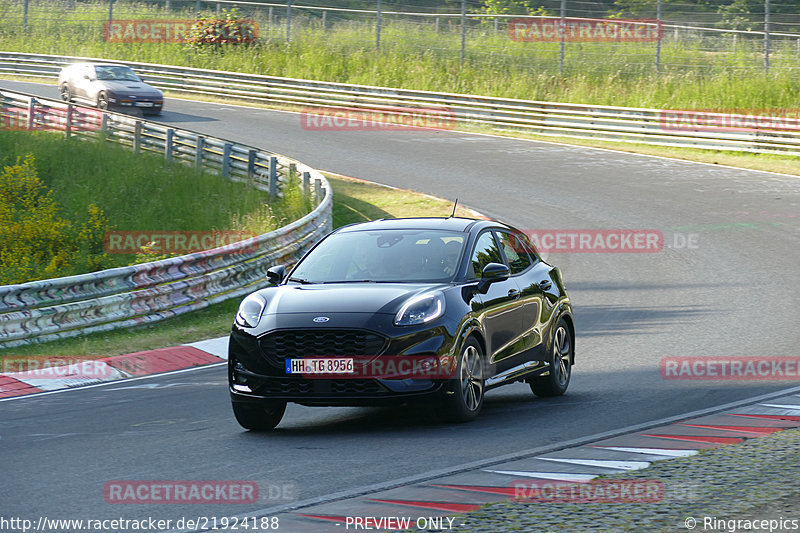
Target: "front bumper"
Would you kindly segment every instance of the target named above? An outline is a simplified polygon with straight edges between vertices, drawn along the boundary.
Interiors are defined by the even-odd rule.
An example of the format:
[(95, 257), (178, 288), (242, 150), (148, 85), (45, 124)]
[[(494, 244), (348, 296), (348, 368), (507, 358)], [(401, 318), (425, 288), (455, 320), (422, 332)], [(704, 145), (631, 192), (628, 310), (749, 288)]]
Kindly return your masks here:
[(110, 96), (108, 100), (108, 107), (113, 110), (126, 111), (136, 110), (145, 113), (158, 113), (162, 111), (163, 107), (163, 98), (160, 99), (147, 97), (124, 97)]
[[(228, 368), (229, 388), (232, 402), (288, 401), (306, 405), (351, 406), (386, 405), (412, 402), (441, 397), (451, 391), (451, 381), (447, 379), (385, 379), (364, 377), (350, 378), (311, 378), (296, 374), (287, 374), (285, 368), (285, 358), (281, 356), (275, 357), (266, 352), (275, 349), (275, 343), (264, 342), (268, 335), (257, 338), (234, 327), (230, 336)], [(380, 337), (385, 340), (374, 355), (379, 358), (392, 358), (389, 354), (439, 357), (450, 353), (453, 340), (442, 327), (431, 330), (413, 332), (398, 338)], [(344, 356), (353, 345), (340, 340), (337, 346), (327, 346), (328, 353), (293, 353), (286, 357), (302, 357), (306, 355), (321, 355)], [(280, 348), (286, 352), (294, 348), (283, 343)], [(365, 331), (366, 335), (379, 336), (376, 332)], [(352, 333), (352, 330), (341, 329), (345, 333)], [(374, 343), (367, 349), (377, 348)]]

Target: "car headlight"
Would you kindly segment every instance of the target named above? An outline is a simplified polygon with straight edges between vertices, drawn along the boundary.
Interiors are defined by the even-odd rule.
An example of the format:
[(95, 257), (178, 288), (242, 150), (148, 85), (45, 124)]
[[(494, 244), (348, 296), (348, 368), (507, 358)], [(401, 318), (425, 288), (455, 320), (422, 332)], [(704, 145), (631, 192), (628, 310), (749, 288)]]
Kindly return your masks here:
[(257, 326), (266, 305), (266, 300), (260, 295), (255, 293), (249, 295), (242, 301), (236, 314), (235, 323), (241, 327), (252, 328)]
[(444, 313), (445, 305), (445, 299), (443, 293), (436, 291), (437, 292), (426, 293), (413, 298), (406, 302), (401, 308), (395, 317), (394, 324), (398, 326), (404, 326), (415, 325), (429, 322), (439, 317)]

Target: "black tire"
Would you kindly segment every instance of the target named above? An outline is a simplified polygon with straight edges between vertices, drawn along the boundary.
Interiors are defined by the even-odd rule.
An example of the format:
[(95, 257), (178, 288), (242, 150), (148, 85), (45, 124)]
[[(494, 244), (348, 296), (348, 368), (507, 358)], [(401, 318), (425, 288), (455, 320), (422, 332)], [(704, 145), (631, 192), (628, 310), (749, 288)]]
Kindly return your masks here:
[(533, 394), (540, 397), (550, 397), (559, 396), (565, 393), (568, 387), (571, 376), (571, 364), (574, 347), (574, 341), (569, 328), (564, 318), (560, 318), (556, 324), (551, 344), (551, 348), (548, 360), (550, 364), (550, 372), (546, 375), (533, 378), (528, 381)]
[(65, 102), (70, 102), (72, 99), (71, 89), (67, 83), (62, 83), (59, 89), (61, 99)]
[(264, 404), (232, 402), (233, 409), (236, 420), (243, 428), (254, 431), (266, 431), (273, 430), (280, 422), (285, 412), (287, 402), (277, 401), (270, 404)]
[(466, 422), (474, 420), (479, 414), (483, 405), (484, 395), (485, 364), (483, 351), (480, 345), (474, 337), (470, 337), (464, 344), (459, 359), (455, 377), (452, 387), (452, 393), (448, 394), (442, 404), (441, 414), (443, 419), (449, 422)]
[(96, 104), (98, 109), (103, 110), (108, 110), (108, 100), (107, 96), (104, 92), (100, 92), (97, 97), (97, 101)]

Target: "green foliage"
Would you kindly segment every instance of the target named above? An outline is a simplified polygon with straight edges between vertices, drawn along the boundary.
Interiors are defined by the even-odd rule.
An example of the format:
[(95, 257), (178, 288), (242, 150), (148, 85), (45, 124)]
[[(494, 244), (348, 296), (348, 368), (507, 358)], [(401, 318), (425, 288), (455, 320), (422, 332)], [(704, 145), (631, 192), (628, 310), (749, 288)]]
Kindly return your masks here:
[(555, 16), (556, 12), (540, 4), (542, 3), (532, 0), (484, 0), (482, 9), (486, 14), (512, 15), (516, 14), (534, 16)]
[[(211, 174), (198, 174), (194, 169), (177, 163), (168, 166), (160, 155), (147, 153), (137, 154), (116, 144), (73, 139), (65, 140), (61, 134), (44, 132), (0, 131), (0, 165), (5, 165), (0, 190), (0, 285), (81, 273), (168, 257), (163, 252), (145, 247), (136, 254), (104, 253), (104, 238), (109, 230), (151, 233), (182, 231), (238, 231), (263, 234), (310, 212), (309, 202), (291, 188), (282, 199), (270, 199), (268, 194)], [(31, 153), (36, 154), (35, 169), (26, 156)]]
[[(661, 70), (655, 71), (655, 43), (567, 43), (564, 72), (558, 69), (559, 43), (512, 42), (502, 24), (495, 33), (491, 16), (484, 24), (472, 24), (467, 32), (465, 62), (459, 63), (460, 34), (458, 22), (441, 18), (438, 32), (431, 16), (423, 21), (384, 16), (380, 52), (375, 54), (374, 25), (352, 22), (330, 23), (325, 31), (314, 17), (298, 9), (293, 17), (291, 43), (287, 46), (285, 28), (280, 22), (269, 27), (264, 10), (253, 10), (253, 18), (259, 22), (260, 36), (255, 44), (222, 48), (225, 53), (201, 53), (180, 43), (109, 43), (102, 40), (101, 22), (105, 16), (101, 4), (83, 3), (78, 10), (63, 13), (63, 20), (50, 24), (45, 13), (33, 12), (43, 4), (33, 1), (29, 35), (22, 36), (17, 24), (0, 20), (3, 48), (9, 51), (77, 55), (338, 82), (489, 95), (501, 97), (643, 107), (671, 108), (756, 109), (795, 109), (800, 88), (796, 67), (800, 56), (796, 39), (772, 39), (769, 75), (763, 72), (763, 41), (757, 37), (716, 34), (674, 36), (669, 30), (660, 46)], [(688, 0), (680, 3), (663, 2), (665, 20), (694, 17), (693, 22), (713, 26), (722, 18), (719, 8), (757, 0)], [(621, 18), (652, 18), (657, 0), (611, 0), (590, 5)], [(491, 9), (498, 13), (517, 8), (557, 7), (557, 2), (536, 2), (525, 0), (489, 0), (469, 4), (470, 11)], [(121, 0), (114, 2), (119, 18), (166, 18), (163, 10)], [(452, 13), (459, 2), (429, 4), (430, 10), (442, 8)], [(194, 18), (194, 11), (172, 11), (170, 17)], [(589, 11), (584, 3), (569, 10), (570, 17)], [(358, 8), (360, 0), (351, 0), (346, 5)], [(11, 0), (0, 0), (0, 6), (11, 5)], [(65, 9), (60, 3), (51, 10)]]
[(32, 153), (22, 158), (18, 157), (15, 164), (4, 166), (0, 176), (0, 284), (12, 284), (101, 269), (110, 261), (103, 250), (103, 236), (109, 228), (108, 221), (100, 208), (93, 204), (87, 206), (88, 218), (82, 225), (75, 224), (60, 215), (61, 211), (54, 198), (51, 190), (38, 178)]
[(188, 47), (195, 51), (205, 51), (211, 49), (215, 51), (220, 51), (229, 46), (252, 44), (256, 41), (256, 28), (253, 21), (240, 17), (237, 11), (233, 9), (224, 13), (222, 17), (210, 16), (201, 17), (195, 22), (187, 33), (185, 40)]

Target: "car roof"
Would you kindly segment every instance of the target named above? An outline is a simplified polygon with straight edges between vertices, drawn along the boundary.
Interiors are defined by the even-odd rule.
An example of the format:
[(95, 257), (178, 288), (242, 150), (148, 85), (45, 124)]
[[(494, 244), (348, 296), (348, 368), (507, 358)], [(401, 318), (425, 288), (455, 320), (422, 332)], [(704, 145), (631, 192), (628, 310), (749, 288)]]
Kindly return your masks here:
[[(466, 232), (476, 225), (483, 226), (490, 223), (486, 221), (457, 217), (421, 217), (417, 218), (382, 219), (374, 221), (354, 224), (340, 228), (338, 232), (349, 232), (392, 229), (417, 229), (421, 230), (432, 229), (449, 231)], [(494, 225), (498, 223), (491, 223)]]
[(68, 65), (68, 67), (91, 66), (99, 66), (120, 67), (127, 67), (127, 65), (122, 64), (118, 63), (98, 62), (79, 62)]

